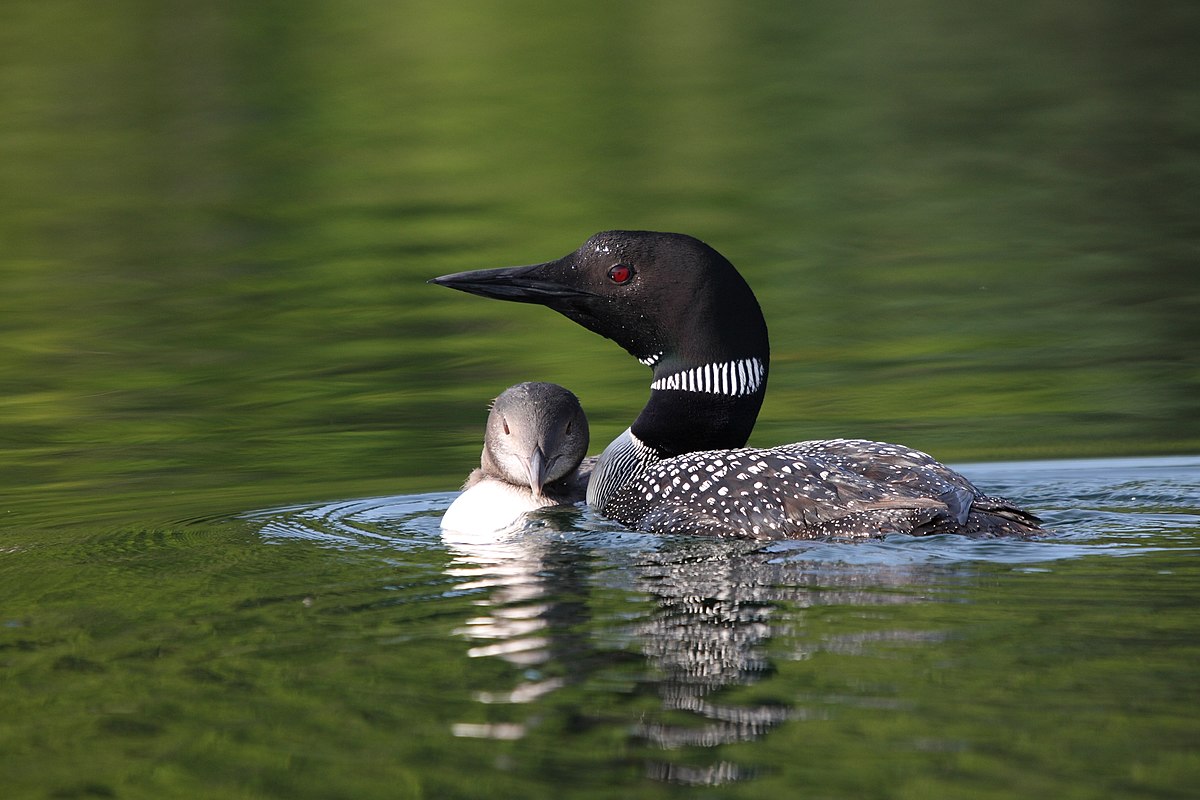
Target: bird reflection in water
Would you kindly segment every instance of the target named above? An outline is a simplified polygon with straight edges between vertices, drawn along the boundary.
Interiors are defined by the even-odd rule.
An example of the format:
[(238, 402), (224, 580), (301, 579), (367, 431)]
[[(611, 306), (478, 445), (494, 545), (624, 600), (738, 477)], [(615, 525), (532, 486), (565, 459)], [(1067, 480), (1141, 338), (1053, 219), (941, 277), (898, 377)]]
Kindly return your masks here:
[[(424, 498), (383, 498), (264, 512), (261, 531), (265, 539), (315, 541), (337, 549), (393, 547), (413, 541), (412, 529), (424, 524), (417, 546), (438, 540), (451, 560), (438, 559), (456, 594), (470, 595), (477, 609), (453, 628), (472, 658), (500, 659), (515, 670), (515, 685), (475, 692), (473, 699), (500, 712), (451, 724), (456, 736), (511, 741), (546, 733), (547, 721), (562, 723), (556, 732), (565, 758), (574, 731), (617, 728), (627, 740), (606, 759), (614, 770), (635, 766), (655, 780), (698, 785), (730, 783), (770, 771), (771, 750), (740, 747), (736, 763), (720, 745), (764, 740), (781, 727), (821, 718), (847, 703), (887, 711), (896, 708), (894, 698), (847, 686), (843, 693), (797, 697), (792, 678), (780, 676), (778, 666), (822, 653), (873, 655), (896, 644), (926, 645), (942, 639), (944, 632), (891, 624), (888, 615), (877, 615), (880, 624), (834, 632), (811, 624), (810, 609), (823, 606), (858, 607), (876, 611), (888, 605), (945, 601), (944, 592), (920, 591), (923, 586), (946, 587), (947, 579), (935, 541), (908, 538), (866, 546), (812, 542), (775, 543), (654, 536), (625, 532), (587, 511), (562, 507), (534, 512), (524, 528), (507, 535), (470, 538), (441, 531)], [(570, 688), (588, 698), (588, 706), (556, 704), (557, 691)], [(761, 700), (749, 703), (739, 689), (757, 684)], [(414, 602), (446, 599), (441, 588), (434, 598), (419, 596)]]
[[(550, 536), (526, 528), (487, 540), (443, 530), (443, 540), (454, 557), (445, 572), (459, 581), (454, 588), (458, 591), (479, 593), (475, 603), (480, 611), (453, 632), (473, 643), (467, 651), (470, 657), (497, 657), (521, 669), (522, 680), (511, 690), (477, 692), (474, 699), (487, 704), (528, 704), (567, 684), (564, 675), (546, 675), (539, 666), (570, 658), (570, 651), (580, 652), (579, 635), (570, 631), (586, 611), (579, 592), (573, 588), (579, 581), (586, 554), (553, 537), (552, 530), (566, 517), (576, 516), (572, 511), (562, 510), (530, 514), (530, 527), (545, 525)], [(463, 723), (453, 725), (455, 735), (479, 738), (516, 739), (526, 732), (522, 724), (482, 725)]]
[[(786, 696), (755, 704), (728, 699), (728, 690), (769, 680), (777, 671), (766, 649), (773, 636), (792, 635), (804, 608), (831, 603), (873, 605), (922, 601), (920, 593), (886, 591), (886, 585), (920, 583), (919, 567), (864, 572), (787, 558), (760, 542), (676, 540), (598, 531), (586, 534), (557, 532), (553, 513), (537, 521), (543, 526), (491, 543), (447, 543), (455, 557), (447, 572), (460, 580), (458, 590), (479, 592), (478, 613), (456, 631), (470, 642), (471, 656), (501, 658), (521, 670), (521, 680), (511, 690), (480, 692), (475, 698), (484, 703), (533, 703), (570, 683), (609, 678), (619, 666), (622, 681), (633, 671), (639, 711), (622, 722), (645, 747), (637, 749), (647, 776), (674, 783), (709, 785), (748, 779), (760, 773), (757, 767), (726, 760), (696, 764), (697, 751), (761, 739), (784, 722), (819, 718), (824, 712), (805, 709)], [(511, 740), (529, 733), (526, 724), (481, 725), (464, 723), (453, 728), (457, 735)], [(649, 602), (612, 608), (594, 598), (601, 592)], [(853, 642), (825, 640), (810, 646), (845, 651)], [(657, 695), (659, 710), (646, 712), (643, 704), (647, 691)], [(798, 645), (788, 650), (788, 658), (801, 659), (809, 655)], [(670, 753), (687, 754), (687, 763), (674, 760)]]

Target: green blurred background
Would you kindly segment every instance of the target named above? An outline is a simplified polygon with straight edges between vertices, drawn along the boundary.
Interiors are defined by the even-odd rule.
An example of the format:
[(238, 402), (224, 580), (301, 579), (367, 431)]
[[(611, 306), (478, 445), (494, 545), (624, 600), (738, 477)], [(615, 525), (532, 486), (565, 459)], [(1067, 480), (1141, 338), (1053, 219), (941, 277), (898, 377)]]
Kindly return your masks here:
[(758, 292), (773, 335), (772, 385), (753, 442), (763, 444), (844, 434), (898, 440), (953, 461), (1200, 452), (1200, 61), (1200, 5), (1189, 2), (803, 2), (415, 3), (295, 0), (286, 3), (6, 1), (0, 40), (0, 525), (28, 527), (146, 523), (214, 516), (282, 502), (454, 489), (476, 461), (488, 398), (521, 379), (557, 380), (578, 393), (593, 422), (594, 451), (627, 425), (646, 398), (649, 373), (619, 349), (543, 309), (483, 301), (424, 284), (434, 274), (557, 258), (597, 230), (626, 227), (682, 231), (706, 240), (738, 265)]

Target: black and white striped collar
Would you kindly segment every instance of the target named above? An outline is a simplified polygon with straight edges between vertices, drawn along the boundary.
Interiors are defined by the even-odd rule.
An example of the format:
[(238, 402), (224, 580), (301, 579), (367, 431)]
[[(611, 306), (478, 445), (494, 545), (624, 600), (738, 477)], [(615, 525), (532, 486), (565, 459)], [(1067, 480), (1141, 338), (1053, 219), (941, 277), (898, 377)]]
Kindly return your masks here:
[(623, 433), (610, 443), (596, 461), (588, 484), (586, 496), (588, 504), (602, 514), (611, 497), (621, 488), (641, 474), (649, 465), (661, 460), (662, 456), (656, 449), (643, 442), (627, 428)]
[(737, 360), (707, 364), (660, 377), (652, 382), (651, 389), (670, 390), (717, 394), (736, 397), (754, 394), (762, 387), (766, 372), (763, 362), (758, 358), (753, 357)]

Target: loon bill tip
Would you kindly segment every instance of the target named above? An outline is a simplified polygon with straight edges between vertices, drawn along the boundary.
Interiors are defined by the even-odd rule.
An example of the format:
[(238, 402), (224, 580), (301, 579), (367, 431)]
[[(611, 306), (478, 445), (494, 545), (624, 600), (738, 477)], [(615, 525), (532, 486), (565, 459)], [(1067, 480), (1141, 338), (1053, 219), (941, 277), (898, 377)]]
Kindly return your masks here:
[(591, 294), (581, 287), (568, 285), (556, 280), (547, 274), (556, 261), (543, 264), (476, 270), (448, 274), (430, 279), (428, 283), (443, 286), (479, 296), (504, 300), (545, 304), (549, 300), (583, 296)]

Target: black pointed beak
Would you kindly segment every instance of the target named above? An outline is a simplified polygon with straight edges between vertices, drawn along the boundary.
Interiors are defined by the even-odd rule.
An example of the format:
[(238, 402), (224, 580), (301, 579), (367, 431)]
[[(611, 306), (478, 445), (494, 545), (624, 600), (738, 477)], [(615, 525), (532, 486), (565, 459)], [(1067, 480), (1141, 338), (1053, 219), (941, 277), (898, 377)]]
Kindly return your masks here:
[(557, 270), (560, 262), (550, 262), (543, 264), (462, 272), (436, 277), (427, 282), (490, 298), (555, 306), (555, 301), (586, 296), (592, 294), (577, 287), (569, 286), (551, 277)]

